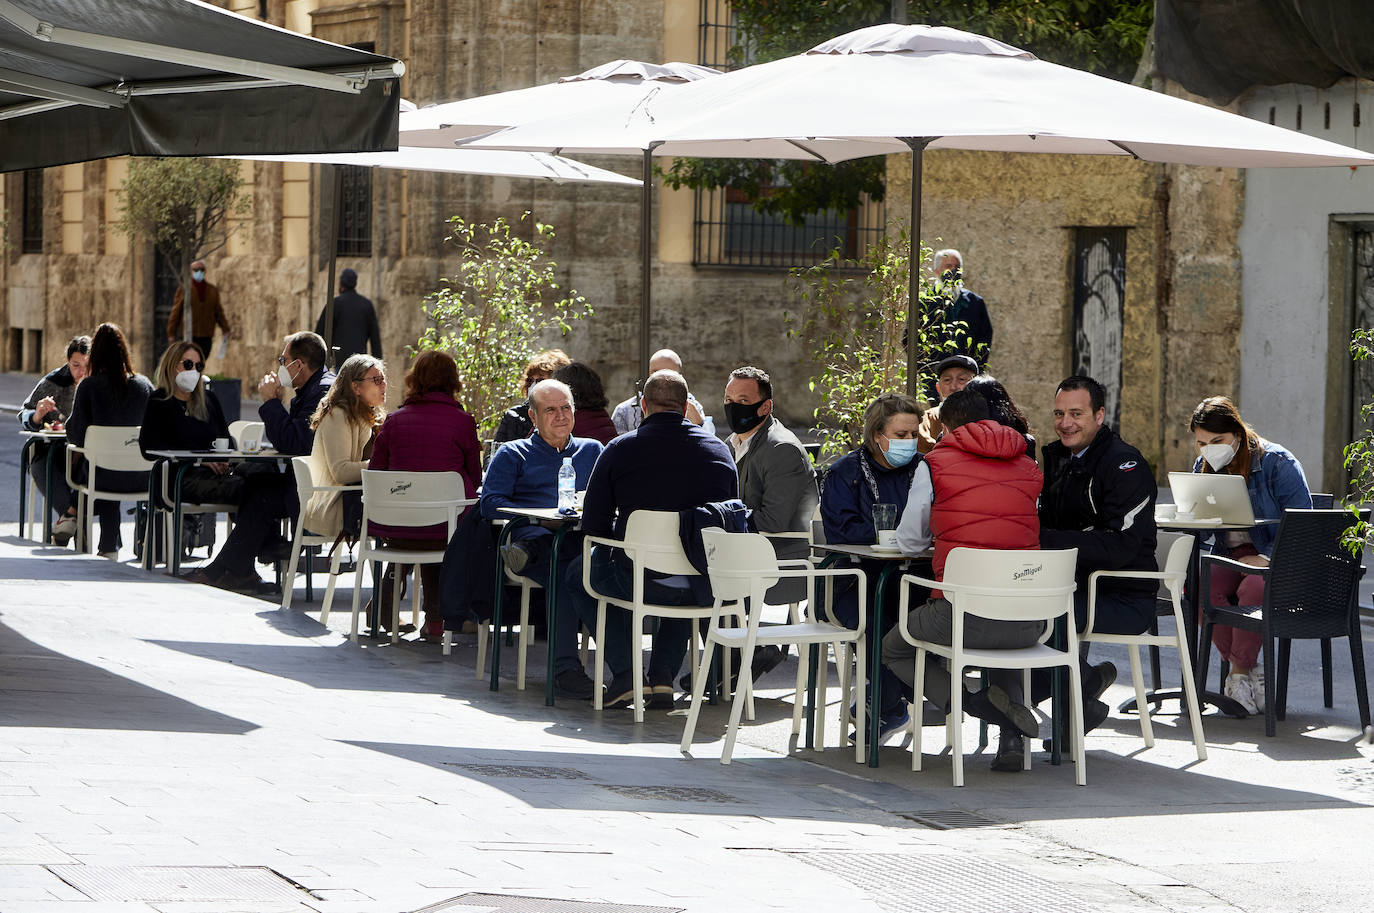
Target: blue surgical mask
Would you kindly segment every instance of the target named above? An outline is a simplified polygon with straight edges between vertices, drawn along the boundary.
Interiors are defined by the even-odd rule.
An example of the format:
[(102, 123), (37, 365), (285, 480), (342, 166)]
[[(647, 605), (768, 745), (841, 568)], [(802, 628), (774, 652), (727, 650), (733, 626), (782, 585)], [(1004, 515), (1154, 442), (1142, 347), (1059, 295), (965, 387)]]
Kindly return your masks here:
[(192, 276), (193, 280), (199, 282), (204, 280), (205, 276), (205, 272), (202, 270), (196, 270), (192, 272)]
[(918, 455), (918, 441), (914, 439), (889, 439), (887, 448), (884, 452), (884, 457), (892, 467), (899, 468), (911, 462)]

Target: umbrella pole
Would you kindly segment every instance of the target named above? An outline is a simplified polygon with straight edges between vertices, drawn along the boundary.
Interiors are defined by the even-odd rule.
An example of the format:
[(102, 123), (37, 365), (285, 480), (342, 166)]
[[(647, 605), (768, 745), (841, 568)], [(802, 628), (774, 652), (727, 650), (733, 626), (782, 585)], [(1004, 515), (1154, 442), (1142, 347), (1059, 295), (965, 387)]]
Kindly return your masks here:
[(921, 224), (923, 152), (925, 148), (935, 137), (915, 138), (905, 137), (901, 139), (912, 149), (911, 199), (909, 224), (910, 232), (909, 277), (907, 328), (907, 394), (919, 397), (919, 370), (923, 353), (919, 352), (920, 342), (915, 329), (919, 326), (921, 304), (919, 294), (919, 271), (921, 267)]
[(651, 291), (651, 249), (653, 220), (652, 207), (652, 152), (662, 143), (655, 142), (643, 151), (642, 167), (641, 220), (641, 296), (638, 359), (642, 376), (647, 378), (650, 355), (650, 327), (652, 295)]
[(342, 199), (342, 165), (328, 165), (324, 167), (333, 177), (333, 204), (330, 222), (331, 229), (328, 235), (329, 251), (329, 264), (325, 287), (326, 301), (324, 311), (325, 318), (324, 323), (325, 336), (326, 364), (331, 370), (337, 368), (333, 343), (335, 314), (333, 305), (336, 282), (335, 274)]

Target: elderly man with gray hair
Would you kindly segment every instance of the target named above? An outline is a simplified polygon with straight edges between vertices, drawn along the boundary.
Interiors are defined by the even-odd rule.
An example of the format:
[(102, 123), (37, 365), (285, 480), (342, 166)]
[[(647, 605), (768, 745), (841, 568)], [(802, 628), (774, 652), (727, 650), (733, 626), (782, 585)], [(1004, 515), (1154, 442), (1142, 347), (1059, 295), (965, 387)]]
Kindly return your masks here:
[(927, 305), (944, 307), (943, 325), (937, 336), (938, 351), (970, 356), (981, 364), (986, 365), (993, 341), (993, 330), (985, 300), (962, 285), (963, 269), (963, 256), (957, 249), (947, 248), (936, 252), (932, 258), (934, 274), (944, 283), (941, 298), (927, 299)]
[[(612, 413), (612, 420), (618, 435), (624, 435), (638, 428), (646, 414), (641, 408), (641, 398), (639, 393), (616, 405)], [(664, 370), (669, 370), (681, 375), (683, 367), (682, 360), (675, 351), (665, 348), (657, 351), (650, 357), (649, 370), (651, 374)], [(709, 419), (701, 405), (689, 391), (687, 395), (686, 418), (696, 425), (706, 425)], [(712, 430), (708, 424), (708, 430)]]
[[(483, 519), (497, 520), (505, 507), (530, 507), (545, 508), (557, 506), (557, 477), (564, 460), (572, 460), (578, 490), (585, 490), (593, 467), (602, 451), (602, 445), (594, 439), (573, 437), (574, 401), (570, 387), (559, 380), (545, 379), (531, 386), (529, 416), (535, 430), (526, 438), (502, 445), (492, 457), (484, 478), (479, 508)], [(551, 530), (534, 524), (516, 529), (503, 553), (506, 568), (547, 587), (549, 575), (560, 570), (551, 566)], [(552, 632), (556, 654), (555, 686), (569, 697), (591, 698), (594, 684), (578, 663), (576, 639), (578, 622), (574, 611), (558, 612), (558, 629)], [(560, 549), (570, 555), (580, 549), (580, 537)]]

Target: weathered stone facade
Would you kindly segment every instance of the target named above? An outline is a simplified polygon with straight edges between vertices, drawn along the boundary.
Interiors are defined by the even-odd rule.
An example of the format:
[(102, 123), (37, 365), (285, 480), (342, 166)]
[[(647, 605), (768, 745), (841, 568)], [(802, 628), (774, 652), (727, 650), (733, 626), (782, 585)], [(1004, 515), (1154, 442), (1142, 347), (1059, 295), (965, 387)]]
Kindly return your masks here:
[[(1053, 437), (1049, 414), (1054, 385), (1070, 368), (1072, 345), (1072, 227), (1121, 226), (1128, 231), (1121, 424), (1161, 472), (1186, 465), (1187, 413), (1204, 392), (1233, 392), (1236, 372), (1227, 365), (1199, 361), (1199, 348), (1233, 344), (1239, 325), (1239, 184), (1233, 171), (1165, 167), (1121, 159), (934, 151), (926, 154), (924, 234), (965, 252), (967, 283), (988, 300), (998, 337), (992, 367), (1020, 403), (1043, 441)], [(629, 394), (636, 376), (639, 291), (639, 190), (601, 185), (565, 186), (491, 178), (376, 172), (373, 179), (372, 256), (337, 260), (360, 274), (359, 291), (377, 302), (386, 354), (395, 373), (424, 324), (418, 303), (454, 265), (444, 252), (444, 221), (455, 212), (470, 220), (517, 219), (526, 209), (558, 231), (549, 251), (570, 286), (588, 297), (597, 313), (558, 345), (600, 369), (613, 402)], [(376, 51), (406, 59), (405, 96), (420, 105), (553, 81), (615, 58), (694, 59), (699, 4), (690, 0), (549, 0), (487, 4), (466, 0), (270, 0), (268, 18), (342, 44), (371, 43)], [(151, 370), (153, 256), (145, 244), (132, 247), (108, 230), (123, 162), (96, 163), (48, 171), (45, 181), (45, 253), (21, 255), (11, 242), (0, 265), (0, 322), (42, 331), (42, 357), (3, 348), (0, 370), (56, 365), (68, 336), (111, 318), (127, 329), (140, 369)], [(657, 189), (652, 345), (677, 348), (702, 402), (716, 403), (728, 371), (742, 363), (758, 363), (774, 373), (780, 414), (797, 426), (808, 425), (815, 398), (806, 392), (812, 364), (786, 333), (783, 312), (795, 309), (785, 273), (692, 266), (692, 195)], [(284, 334), (313, 325), (330, 291), (327, 207), (333, 198), (319, 166), (244, 164), (254, 211), (227, 248), (209, 257), (210, 279), (218, 285), (238, 331), (224, 360), (213, 359), (211, 370), (245, 378), (245, 387), (270, 368)], [(888, 218), (907, 212), (909, 156), (893, 156), (889, 163)], [(4, 181), (13, 241), (20, 175)], [(639, 159), (603, 157), (593, 163), (637, 176)], [(252, 15), (257, 4), (226, 3)]]

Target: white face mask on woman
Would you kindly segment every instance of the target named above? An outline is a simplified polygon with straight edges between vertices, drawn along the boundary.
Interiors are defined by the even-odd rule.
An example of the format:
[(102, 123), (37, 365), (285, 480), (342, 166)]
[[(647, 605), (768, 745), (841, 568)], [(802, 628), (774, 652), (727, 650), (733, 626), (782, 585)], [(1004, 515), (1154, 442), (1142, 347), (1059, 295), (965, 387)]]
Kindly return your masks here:
[(1219, 472), (1231, 463), (1238, 451), (1237, 443), (1223, 444), (1206, 444), (1200, 448), (1200, 453), (1203, 458), (1211, 467), (1214, 471)]
[(175, 376), (175, 384), (182, 392), (189, 393), (193, 392), (200, 381), (201, 373), (193, 369), (188, 369), (180, 372)]

